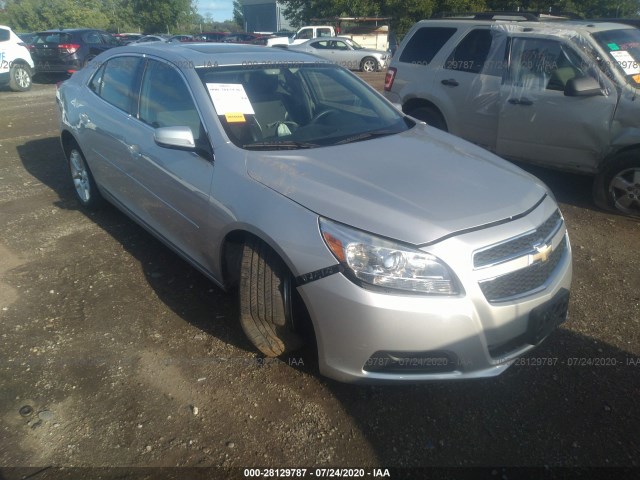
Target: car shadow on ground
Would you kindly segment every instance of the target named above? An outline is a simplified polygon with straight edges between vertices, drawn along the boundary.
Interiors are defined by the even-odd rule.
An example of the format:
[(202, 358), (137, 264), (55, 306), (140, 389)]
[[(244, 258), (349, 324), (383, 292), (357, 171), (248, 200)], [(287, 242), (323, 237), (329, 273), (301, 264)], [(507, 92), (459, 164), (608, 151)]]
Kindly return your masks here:
[[(311, 349), (302, 353), (305, 361), (291, 366), (316, 379), (331, 400), (326, 400), (335, 407), (336, 400), (353, 421), (374, 452), (381, 467), (547, 466), (556, 467), (615, 466), (640, 467), (640, 438), (638, 434), (640, 415), (637, 405), (640, 394), (640, 359), (626, 351), (573, 332), (570, 320), (536, 350), (497, 378), (459, 382), (439, 382), (419, 385), (365, 386), (342, 384), (320, 377)], [(101, 211), (87, 214), (92, 221), (119, 242), (144, 268), (146, 280), (162, 301), (182, 318), (207, 333), (245, 352), (254, 352), (239, 326), (236, 296), (222, 291), (137, 225), (115, 209), (107, 207)], [(17, 149), (25, 169), (58, 194), (57, 208), (78, 210), (58, 139), (51, 137), (28, 142)], [(347, 452), (335, 452), (343, 464), (358, 456)], [(572, 305), (570, 311), (580, 313), (580, 305)], [(226, 319), (222, 322), (211, 321), (218, 315)], [(320, 397), (308, 401), (324, 402)], [(494, 478), (502, 478), (498, 470)]]
[(63, 152), (58, 137), (51, 137), (31, 141), (16, 148), (26, 170), (32, 175), (55, 192), (59, 198), (55, 203), (56, 207), (66, 210), (82, 211), (93, 222), (122, 245), (125, 250), (142, 266), (146, 280), (161, 301), (182, 318), (203, 331), (237, 348), (252, 353), (256, 352), (244, 335), (239, 322), (229, 321), (239, 316), (237, 296), (234, 291), (226, 293), (131, 219), (114, 207), (108, 204), (97, 211), (92, 212), (83, 210), (76, 199)]

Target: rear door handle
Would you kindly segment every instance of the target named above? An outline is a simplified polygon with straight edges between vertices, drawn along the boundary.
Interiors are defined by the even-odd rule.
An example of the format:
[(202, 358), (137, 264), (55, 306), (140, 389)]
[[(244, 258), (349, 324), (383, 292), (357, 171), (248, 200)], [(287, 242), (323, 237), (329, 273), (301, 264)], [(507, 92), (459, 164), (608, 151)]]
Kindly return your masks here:
[(442, 80), (441, 82), (443, 85), (455, 87), (460, 85), (459, 84), (455, 79), (444, 79), (446, 80)]
[(533, 103), (532, 101), (526, 98), (522, 98), (520, 99), (510, 99), (509, 98), (508, 103), (515, 105), (531, 106)]

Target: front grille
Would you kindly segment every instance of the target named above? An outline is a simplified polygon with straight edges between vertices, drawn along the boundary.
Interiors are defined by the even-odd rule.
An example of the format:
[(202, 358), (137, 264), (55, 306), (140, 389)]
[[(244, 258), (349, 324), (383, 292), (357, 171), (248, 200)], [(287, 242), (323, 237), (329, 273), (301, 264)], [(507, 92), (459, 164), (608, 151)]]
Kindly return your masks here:
[(505, 301), (513, 297), (521, 296), (532, 292), (543, 286), (551, 276), (563, 257), (567, 249), (566, 236), (555, 250), (551, 254), (546, 262), (538, 263), (511, 273), (486, 281), (480, 283), (480, 287), (488, 301), (493, 302)]
[(559, 210), (556, 210), (548, 219), (535, 230), (525, 235), (505, 242), (474, 254), (473, 261), (476, 269), (502, 262), (518, 256), (523, 255), (531, 251), (533, 246), (540, 243), (543, 243), (557, 231), (560, 227), (562, 220)]

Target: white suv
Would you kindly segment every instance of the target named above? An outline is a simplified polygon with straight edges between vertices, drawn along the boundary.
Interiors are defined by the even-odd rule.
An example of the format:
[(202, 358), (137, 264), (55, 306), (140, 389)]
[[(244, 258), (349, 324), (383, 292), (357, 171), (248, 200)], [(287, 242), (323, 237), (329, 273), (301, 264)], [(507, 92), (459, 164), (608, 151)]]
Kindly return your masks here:
[(9, 27), (0, 25), (0, 85), (8, 85), (13, 91), (26, 91), (30, 89), (32, 84), (32, 73), (34, 64), (29, 51), (20, 39)]
[(597, 204), (630, 215), (640, 216), (640, 30), (626, 25), (583, 21), (542, 21), (525, 17), (523, 21), (487, 20), (483, 17), (464, 19), (425, 20), (416, 24), (406, 36), (390, 65), (385, 83), (386, 96), (410, 115), (482, 146), (506, 158), (596, 176), (593, 193)]

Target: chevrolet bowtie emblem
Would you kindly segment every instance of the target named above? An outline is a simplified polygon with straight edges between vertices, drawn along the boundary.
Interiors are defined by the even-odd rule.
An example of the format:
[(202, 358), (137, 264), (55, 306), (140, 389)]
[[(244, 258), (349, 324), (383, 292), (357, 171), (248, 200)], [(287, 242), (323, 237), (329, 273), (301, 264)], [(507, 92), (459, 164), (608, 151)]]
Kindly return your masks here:
[(553, 251), (553, 247), (549, 244), (538, 244), (533, 247), (535, 251), (531, 256), (531, 264), (539, 262), (543, 263), (547, 262), (549, 258)]

